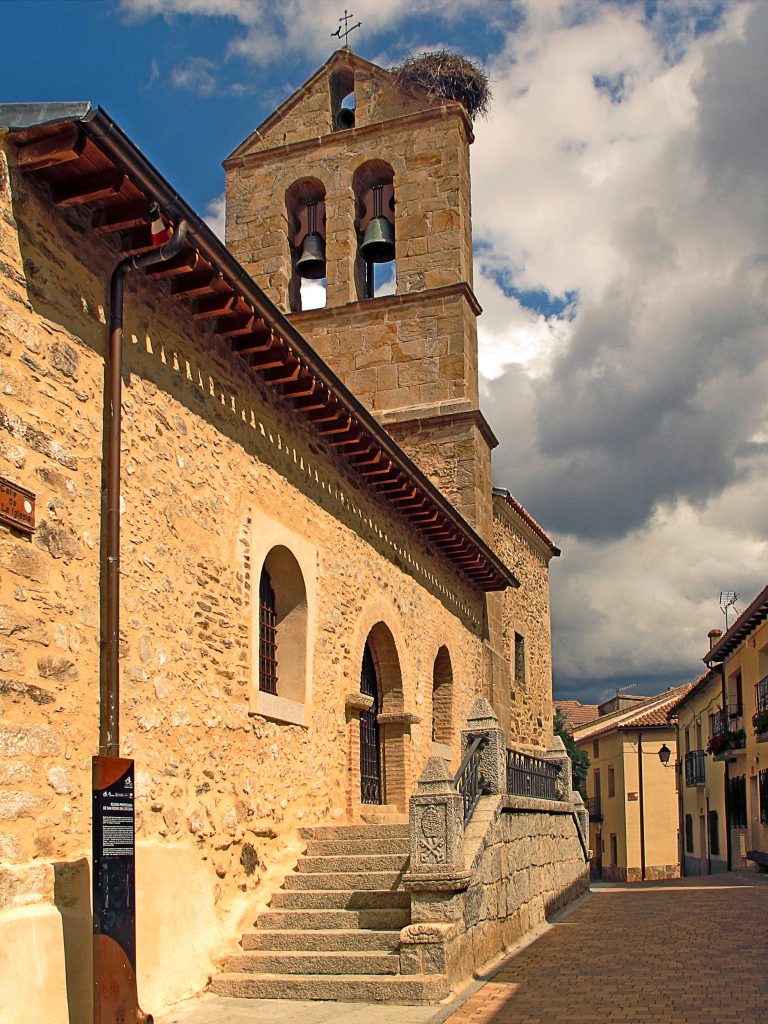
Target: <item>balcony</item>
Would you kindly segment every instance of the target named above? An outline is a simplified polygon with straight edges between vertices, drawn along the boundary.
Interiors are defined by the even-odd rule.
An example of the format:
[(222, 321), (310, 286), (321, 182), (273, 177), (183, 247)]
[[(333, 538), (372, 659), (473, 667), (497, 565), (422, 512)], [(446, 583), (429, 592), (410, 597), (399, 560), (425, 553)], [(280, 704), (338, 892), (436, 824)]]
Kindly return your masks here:
[(746, 736), (743, 725), (743, 709), (737, 705), (730, 705), (710, 715), (710, 738), (706, 752), (712, 754), (715, 760), (725, 760), (733, 756), (733, 752), (743, 749), (746, 743)]
[(589, 820), (595, 822), (601, 822), (603, 819), (600, 794), (595, 796), (586, 798), (585, 803), (589, 813)]
[(705, 784), (705, 774), (706, 752), (702, 749), (697, 749), (686, 753), (684, 761), (685, 784), (688, 788)]

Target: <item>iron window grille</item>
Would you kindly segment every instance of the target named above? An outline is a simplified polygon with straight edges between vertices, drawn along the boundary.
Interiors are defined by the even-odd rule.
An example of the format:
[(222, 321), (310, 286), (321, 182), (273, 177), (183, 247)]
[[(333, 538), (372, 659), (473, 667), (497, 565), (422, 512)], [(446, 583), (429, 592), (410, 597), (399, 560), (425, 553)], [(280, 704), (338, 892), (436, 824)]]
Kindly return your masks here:
[(275, 591), (272, 586), (270, 577), (266, 570), (262, 570), (259, 589), (259, 691), (277, 695), (277, 623)]
[(526, 680), (525, 665), (525, 637), (515, 631), (514, 638), (514, 664), (515, 680), (520, 683), (524, 684)]
[(768, 712), (768, 676), (766, 676), (756, 684), (756, 709), (758, 713), (763, 712)]
[(729, 732), (737, 732), (743, 728), (743, 716), (742, 709), (737, 705), (730, 705), (710, 715), (710, 727), (712, 736), (719, 736)]
[(731, 828), (747, 828), (747, 804), (746, 775), (729, 778), (728, 783), (729, 824)]
[(693, 829), (693, 817), (689, 814), (685, 814), (685, 845), (687, 853), (693, 853), (694, 848)]
[(690, 787), (704, 784), (705, 780), (706, 751), (700, 749), (688, 752), (685, 756), (684, 762), (685, 778), (685, 786)]
[(710, 854), (714, 856), (719, 856), (720, 852), (719, 831), (718, 812), (715, 810), (710, 810), (708, 816), (708, 833)]
[(760, 806), (760, 823), (763, 825), (768, 825), (768, 769), (764, 769), (759, 772), (758, 777), (759, 798)]

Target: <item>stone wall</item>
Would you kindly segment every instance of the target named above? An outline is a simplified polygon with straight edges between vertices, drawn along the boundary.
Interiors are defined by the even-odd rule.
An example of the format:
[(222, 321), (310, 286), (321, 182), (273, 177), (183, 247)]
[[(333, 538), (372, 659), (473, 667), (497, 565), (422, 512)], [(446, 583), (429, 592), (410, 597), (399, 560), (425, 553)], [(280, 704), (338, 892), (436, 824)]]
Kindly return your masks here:
[(464, 888), (452, 887), (449, 882), (435, 883), (431, 889), (412, 881), (412, 925), (403, 930), (401, 952), (402, 973), (446, 973), (451, 987), (460, 984), (542, 922), (589, 889), (589, 870), (580, 841), (573, 805), (515, 797), (493, 796), (482, 798), (468, 826), (465, 838), (465, 866), (469, 879)]
[[(502, 497), (494, 498), (494, 548), (505, 563), (513, 569), (521, 584), (518, 589), (510, 589), (499, 595), (489, 595), (489, 602), (498, 604), (498, 614), (501, 620), (500, 633), (504, 640), (503, 664), (509, 667), (508, 686), (508, 707), (496, 708), (501, 723), (509, 737), (511, 747), (522, 748), (529, 746), (545, 747), (552, 732), (552, 649), (548, 564), (553, 553), (537, 538), (532, 536)], [(523, 636), (525, 649), (525, 679), (517, 680), (514, 673), (514, 636), (516, 632)], [(499, 692), (498, 698), (501, 703), (505, 695)]]
[[(192, 324), (161, 285), (133, 275), (127, 287), (124, 355), (121, 674), (122, 754), (136, 759), (138, 847), (152, 846), (153, 878), (146, 876), (139, 856), (138, 902), (148, 933), (163, 937), (164, 948), (186, 950), (171, 990), (162, 987), (157, 960), (139, 951), (140, 990), (170, 1002), (203, 986), (215, 950), (238, 934), (247, 899), (281, 881), (275, 871), (293, 849), (297, 826), (356, 815), (355, 715), (346, 698), (358, 691), (362, 650), (371, 629), (383, 622), (393, 639), (400, 687), (385, 741), (394, 739), (399, 762), (390, 766), (401, 806), (431, 751), (432, 677), (437, 650), (447, 644), (453, 673), (453, 721), (461, 723), (482, 685), (482, 596), (360, 484), (359, 480), (200, 324)], [(97, 746), (99, 661), (99, 563), (103, 361), (108, 275), (118, 253), (92, 235), (84, 217), (59, 215), (34, 185), (4, 168), (0, 180), (0, 474), (37, 493), (37, 529), (32, 539), (0, 526), (0, 928), (21, 948), (44, 938), (39, 961), (57, 965), (53, 974), (36, 976), (51, 1010), (46, 1020), (65, 1020), (67, 979), (89, 936), (90, 759)], [(308, 593), (307, 674), (303, 725), (258, 714), (254, 600), (267, 536), (299, 551)], [(172, 914), (157, 885), (164, 876), (197, 895), (186, 915)], [(34, 979), (26, 979), (31, 995), (7, 1020), (34, 1019)], [(12, 988), (18, 961), (1, 960), (0, 990)], [(80, 880), (62, 896), (59, 875), (72, 869)], [(88, 1011), (69, 1007), (74, 1021)]]

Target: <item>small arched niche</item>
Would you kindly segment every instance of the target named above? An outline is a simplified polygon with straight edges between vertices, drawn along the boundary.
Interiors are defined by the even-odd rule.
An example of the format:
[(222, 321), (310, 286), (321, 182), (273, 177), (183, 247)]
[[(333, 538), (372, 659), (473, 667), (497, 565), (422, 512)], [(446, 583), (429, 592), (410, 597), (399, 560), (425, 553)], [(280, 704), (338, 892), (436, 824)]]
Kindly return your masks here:
[(325, 241), (326, 237), (325, 188), (320, 180), (311, 176), (294, 182), (286, 191), (285, 199), (288, 223), (288, 236), (291, 258), (291, 274), (288, 293), (288, 305), (292, 312), (325, 307), (327, 290)]
[(307, 670), (307, 595), (304, 579), (298, 562), (288, 547), (277, 545), (270, 549), (262, 566), (259, 589), (259, 666), (258, 670), (259, 702), (258, 712), (270, 717), (291, 721), (297, 721), (297, 709), (291, 713), (290, 704), (303, 706), (306, 694)]
[[(355, 226), (357, 237), (357, 250), (355, 264), (355, 282), (358, 299), (368, 299), (396, 293), (396, 259), (394, 170), (389, 164), (381, 160), (370, 160), (358, 167), (353, 176), (353, 190), (355, 198)], [(384, 258), (383, 253), (391, 249), (391, 258)]]
[(446, 646), (441, 646), (436, 656), (433, 668), (432, 695), (432, 738), (433, 744), (451, 748), (453, 740), (453, 676), (450, 655)]
[(331, 74), (329, 83), (330, 99), (333, 131), (346, 130), (355, 126), (356, 105), (354, 87), (354, 74), (352, 70), (344, 69)]

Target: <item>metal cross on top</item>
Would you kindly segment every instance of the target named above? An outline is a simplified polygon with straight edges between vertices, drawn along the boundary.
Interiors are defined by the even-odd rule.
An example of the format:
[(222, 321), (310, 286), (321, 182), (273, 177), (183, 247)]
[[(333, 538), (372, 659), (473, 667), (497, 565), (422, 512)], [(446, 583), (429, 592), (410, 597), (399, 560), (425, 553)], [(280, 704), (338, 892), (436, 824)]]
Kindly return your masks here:
[(357, 24), (350, 27), (348, 23), (355, 16), (345, 9), (344, 16), (339, 19), (339, 26), (335, 32), (331, 33), (331, 37), (338, 37), (340, 40), (343, 34), (345, 40), (344, 45), (349, 50), (348, 35), (362, 24), (359, 20)]

